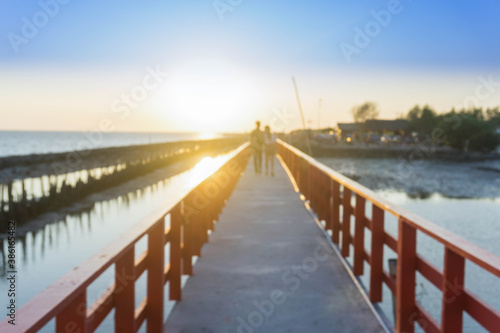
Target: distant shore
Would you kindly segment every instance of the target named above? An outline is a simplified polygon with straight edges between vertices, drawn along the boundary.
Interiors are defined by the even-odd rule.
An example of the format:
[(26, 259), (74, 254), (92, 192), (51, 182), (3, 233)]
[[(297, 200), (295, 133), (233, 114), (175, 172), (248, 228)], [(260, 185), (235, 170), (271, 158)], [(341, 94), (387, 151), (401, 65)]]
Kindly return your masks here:
[[(409, 160), (437, 160), (454, 161), (458, 162), (494, 160), (500, 159), (500, 155), (497, 151), (485, 153), (470, 151), (466, 152), (447, 147), (431, 145), (425, 143), (409, 145), (373, 145), (355, 144), (351, 145), (347, 144), (316, 144), (311, 142), (311, 153), (313, 157), (321, 158), (325, 157), (346, 158), (401, 158)], [(309, 149), (305, 143), (293, 143), (296, 147), (307, 153)]]

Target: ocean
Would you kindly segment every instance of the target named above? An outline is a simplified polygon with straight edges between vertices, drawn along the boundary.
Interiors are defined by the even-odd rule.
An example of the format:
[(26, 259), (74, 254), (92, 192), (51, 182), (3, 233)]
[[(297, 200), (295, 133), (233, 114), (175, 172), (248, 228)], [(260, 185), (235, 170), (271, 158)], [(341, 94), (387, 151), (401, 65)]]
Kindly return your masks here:
[(19, 155), (42, 154), (111, 147), (167, 142), (216, 138), (226, 136), (223, 134), (215, 134), (207, 135), (196, 133), (133, 133), (115, 132), (111, 133), (89, 132), (60, 132), (38, 131), (0, 131), (0, 157)]

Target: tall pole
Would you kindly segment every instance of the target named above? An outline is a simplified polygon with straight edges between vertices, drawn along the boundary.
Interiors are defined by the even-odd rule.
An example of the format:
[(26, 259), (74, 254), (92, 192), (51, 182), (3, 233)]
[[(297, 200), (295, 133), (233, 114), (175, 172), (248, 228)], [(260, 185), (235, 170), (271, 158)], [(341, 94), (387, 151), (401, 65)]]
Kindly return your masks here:
[(297, 101), (299, 110), (301, 115), (302, 122), (304, 131), (306, 132), (306, 144), (308, 148), (309, 155), (311, 155), (311, 148), (308, 135), (306, 128), (306, 125), (304, 116), (300, 100), (297, 84), (295, 79), (292, 75), (292, 81), (294, 85), (296, 96)]
[(306, 125), (304, 116), (300, 100), (297, 84), (295, 79), (292, 75), (292, 79), (294, 86), (295, 92), (298, 105), (298, 106), (301, 116), (303, 127), (304, 130), (306, 130)]

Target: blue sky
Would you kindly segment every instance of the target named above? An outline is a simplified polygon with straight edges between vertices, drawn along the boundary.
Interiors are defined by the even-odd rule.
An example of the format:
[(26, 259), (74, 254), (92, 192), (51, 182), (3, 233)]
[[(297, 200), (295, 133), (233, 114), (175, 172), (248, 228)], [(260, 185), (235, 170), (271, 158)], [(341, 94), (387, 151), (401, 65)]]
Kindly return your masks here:
[[(141, 106), (144, 110), (140, 125), (130, 119), (117, 127), (121, 130), (161, 130), (150, 124), (158, 124), (156, 116), (163, 111), (162, 126), (167, 130), (190, 130), (189, 126), (174, 116), (181, 111), (165, 97), (179, 85), (190, 86), (185, 77), (222, 88), (238, 86), (253, 92), (242, 98), (241, 107), (249, 117), (234, 116), (245, 121), (261, 116), (266, 117), (262, 110), (284, 107), (296, 110), (290, 76), (297, 76), (306, 109), (312, 119), (317, 98), (324, 99), (325, 126), (349, 119), (349, 107), (369, 99), (379, 103), (386, 118), (408, 110), (415, 103), (429, 103), (442, 111), (456, 104), (477, 86), (479, 76), (492, 75), (500, 81), (500, 5), (495, 1), (449, 1), (401, 0), (398, 5), (393, 1), (286, 1), (234, 0), (221, 21), (213, 0), (183, 1), (94, 1), (72, 0), (65, 4), (58, 4), (58, 11), (15, 51), (11, 43), (12, 33), (22, 37), (23, 17), (34, 24), (34, 15), (42, 9), (39, 1), (4, 0), (0, 5), (0, 74), (0, 85), (7, 101), (0, 113), (10, 112), (2, 128), (79, 129), (79, 124), (88, 127), (108, 111), (107, 107), (121, 91), (141, 80), (147, 66), (160, 65), (173, 74), (160, 91), (153, 92)], [(346, 60), (341, 47), (348, 44), (355, 47), (356, 27), (365, 33), (369, 25), (378, 29), (373, 31), (369, 42)], [(23, 124), (23, 119), (32, 115), (34, 108), (42, 110), (47, 119), (63, 119), (55, 128), (52, 121)], [(390, 5), (397, 9), (386, 26), (377, 23), (372, 13), (388, 12)], [(229, 106), (217, 105), (219, 98), (212, 98), (214, 116), (232, 117), (228, 112), (218, 115), (215, 110)], [(490, 99), (481, 101), (485, 106), (499, 104), (497, 91)], [(69, 113), (81, 120), (77, 123), (66, 122)], [(229, 124), (213, 124), (217, 130), (227, 130)], [(42, 0), (41, 3), (53, 4), (57, 0)], [(402, 85), (407, 91), (393, 91)], [(183, 87), (184, 94), (189, 95), (189, 87)], [(193, 110), (192, 116), (196, 118), (200, 111)], [(85, 101), (79, 99), (79, 94), (84, 94)], [(242, 122), (236, 129), (245, 129)], [(25, 100), (33, 95), (31, 104)], [(230, 105), (237, 108), (237, 100)], [(62, 95), (73, 99), (58, 98)]]

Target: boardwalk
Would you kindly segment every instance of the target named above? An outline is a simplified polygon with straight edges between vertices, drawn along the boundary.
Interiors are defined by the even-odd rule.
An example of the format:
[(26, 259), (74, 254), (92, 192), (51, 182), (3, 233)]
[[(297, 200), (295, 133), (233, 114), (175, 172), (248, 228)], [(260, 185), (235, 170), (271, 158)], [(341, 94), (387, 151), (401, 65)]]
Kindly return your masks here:
[[(304, 207), (284, 170), (278, 163), (275, 178), (254, 175), (249, 166), (242, 176), (240, 166), (247, 165), (249, 142), (229, 154), (226, 162), (210, 176), (178, 187), (177, 195), (167, 198), (164, 204), (87, 260), (76, 267), (16, 311), (19, 320), (14, 328), (8, 321), (11, 315), (0, 322), (0, 332), (36, 332), (55, 319), (56, 332), (94, 332), (113, 311), (115, 333), (136, 332), (146, 325), (147, 332), (382, 332), (384, 328), (350, 276), (367, 276), (370, 302), (382, 302), (382, 287), (387, 286), (394, 295), (396, 332), (414, 332), (417, 324), (427, 332), (463, 332), (472, 318), (489, 331), (496, 332), (500, 326), (500, 312), (464, 287), (466, 262), (472, 262), (484, 271), (500, 278), (500, 258), (439, 226), (386, 200), (367, 188), (329, 168), (284, 142), (278, 141), (279, 153), (290, 169), (298, 184), (302, 198), (307, 198), (317, 215), (325, 220), (333, 242), (340, 244), (342, 256), (353, 254), (353, 270), (345, 265), (336, 247), (328, 246), (327, 237)], [(442, 308), (440, 322), (417, 301), (415, 286), (417, 272), (442, 292)], [(443, 246), (443, 270), (435, 266), (418, 253), (417, 233), (424, 233)], [(87, 299), (89, 286), (113, 265), (115, 271), (114, 282), (91, 305)], [(383, 269), (385, 245), (397, 253), (397, 275), (393, 277)], [(194, 274), (181, 291), (182, 273), (191, 275), (191, 265), (180, 266), (201, 250), (203, 255), (196, 263)], [(135, 282), (147, 271), (147, 294), (137, 306)], [(397, 239), (386, 231), (384, 225), (387, 214), (398, 219)], [(168, 320), (164, 321), (165, 285), (170, 299), (178, 300)], [(136, 244), (147, 236), (147, 250), (135, 254)], [(185, 224), (193, 207), (199, 212), (192, 224)], [(207, 244), (207, 230), (218, 217), (219, 221)], [(370, 244), (367, 250), (365, 242), (367, 236)], [(165, 245), (171, 254), (165, 256)], [(365, 264), (369, 264), (371, 270), (365, 271)]]
[(324, 235), (305, 208), (282, 166), (277, 161), (276, 174), (273, 178), (254, 174), (251, 161), (241, 178), (215, 226), (215, 230), (210, 237), (210, 242), (204, 245), (201, 258), (196, 262), (193, 276), (189, 278), (183, 290), (183, 299), (176, 304), (165, 326), (165, 332), (378, 332), (384, 331), (341, 262), (328, 243)]

